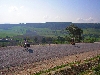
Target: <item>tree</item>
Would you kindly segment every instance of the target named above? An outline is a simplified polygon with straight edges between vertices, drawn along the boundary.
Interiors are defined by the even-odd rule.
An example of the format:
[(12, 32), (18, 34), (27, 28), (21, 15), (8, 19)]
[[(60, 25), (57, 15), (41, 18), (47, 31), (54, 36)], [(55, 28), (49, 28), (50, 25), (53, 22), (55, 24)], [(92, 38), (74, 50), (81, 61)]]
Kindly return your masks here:
[(75, 38), (76, 41), (81, 42), (79, 41), (83, 39), (82, 38), (83, 30), (82, 29), (78, 27), (73, 24), (71, 24), (71, 25), (66, 28), (66, 29), (68, 32), (71, 38)]
[(67, 43), (69, 43), (71, 39), (70, 38), (69, 36), (65, 36), (65, 41), (66, 39)]
[(46, 37), (47, 44), (48, 42), (49, 44), (52, 43), (53, 39), (52, 37)]
[(36, 36), (34, 39), (35, 43), (37, 43), (38, 39)]
[(42, 43), (46, 43), (46, 40), (43, 36), (42, 41)]
[(64, 43), (65, 42), (65, 38), (64, 38), (60, 36), (59, 37), (58, 35), (57, 40), (59, 43)]

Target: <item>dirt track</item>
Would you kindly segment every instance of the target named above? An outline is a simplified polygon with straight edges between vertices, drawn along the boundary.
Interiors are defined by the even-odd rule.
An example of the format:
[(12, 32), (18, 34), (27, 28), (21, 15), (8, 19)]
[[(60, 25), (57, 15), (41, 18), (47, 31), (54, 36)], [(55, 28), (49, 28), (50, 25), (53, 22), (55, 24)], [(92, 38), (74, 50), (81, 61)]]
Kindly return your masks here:
[[(62, 46), (61, 44), (57, 45), (37, 45), (31, 46), (31, 47), (28, 51), (24, 51), (24, 48), (16, 46), (17, 47), (10, 47), (0, 48), (0, 69), (1, 75), (3, 75), (3, 71), (4, 72), (7, 74), (12, 75), (10, 74), (14, 75), (16, 71), (16, 75), (19, 72), (20, 75), (25, 75), (26, 73), (30, 74), (28, 73), (33, 73), (38, 71), (46, 69), (51, 68), (58, 65), (64, 64), (68, 62), (72, 62), (72, 61), (84, 59), (88, 57), (92, 57), (98, 55), (96, 54), (100, 54), (100, 44), (92, 43), (81, 43), (79, 44), (74, 45), (76, 46), (64, 44)], [(78, 59), (76, 56), (77, 53)], [(83, 54), (80, 54), (81, 53)]]

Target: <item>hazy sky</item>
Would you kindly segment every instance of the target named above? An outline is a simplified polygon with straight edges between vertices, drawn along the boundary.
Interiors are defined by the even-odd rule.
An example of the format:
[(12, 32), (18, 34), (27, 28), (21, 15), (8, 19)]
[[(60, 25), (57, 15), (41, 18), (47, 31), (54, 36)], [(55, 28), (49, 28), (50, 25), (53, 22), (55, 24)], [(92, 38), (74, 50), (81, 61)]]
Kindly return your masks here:
[(30, 23), (37, 22), (81, 22), (86, 23), (93, 22), (91, 23), (99, 22), (100, 24), (100, 0), (0, 0), (0, 23), (27, 23), (32, 22)]

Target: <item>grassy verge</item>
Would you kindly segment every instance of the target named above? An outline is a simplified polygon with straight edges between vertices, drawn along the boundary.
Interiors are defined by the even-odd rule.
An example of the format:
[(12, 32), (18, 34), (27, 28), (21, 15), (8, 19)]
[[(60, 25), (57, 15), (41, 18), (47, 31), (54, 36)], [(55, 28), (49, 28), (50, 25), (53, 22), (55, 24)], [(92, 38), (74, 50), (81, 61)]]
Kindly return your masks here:
[[(100, 60), (100, 55), (99, 56), (93, 57), (94, 58), (86, 59), (86, 60), (84, 60), (84, 63), (81, 63), (80, 61), (77, 61), (77, 62), (72, 62), (72, 63), (63, 64), (59, 66), (57, 66), (53, 68), (51, 68), (47, 70), (41, 71), (31, 75), (41, 75), (41, 74), (50, 74), (51, 75), (50, 72), (55, 71), (56, 72), (57, 70), (64, 68), (64, 67), (67, 67), (70, 66), (71, 67), (71, 69), (75, 69), (76, 67), (75, 65), (78, 65), (77, 68), (79, 69), (78, 67), (82, 67), (85, 68), (83, 67), (84, 66), (88, 65), (89, 66), (88, 64), (92, 64), (92, 65), (96, 63), (99, 63)], [(96, 67), (94, 68), (94, 66), (93, 67), (91, 67), (91, 69), (90, 68), (87, 68), (87, 70), (84, 69), (83, 71), (80, 71), (79, 75), (83, 75), (89, 73), (92, 68), (92, 70), (95, 70), (95, 69), (97, 70)], [(76, 72), (76, 70), (73, 70), (74, 72)], [(91, 63), (92, 61), (93, 63)], [(99, 67), (100, 68), (100, 66)], [(98, 61), (97, 61), (98, 60)], [(96, 62), (95, 61), (96, 61)], [(84, 65), (85, 64), (85, 65)], [(82, 66), (83, 65), (83, 66)], [(98, 68), (98, 67), (97, 67)]]
[(65, 64), (58, 66), (57, 66), (53, 68), (51, 68), (47, 70), (38, 72), (39, 73), (33, 74), (36, 75), (40, 75), (44, 73), (47, 73), (51, 71), (55, 71), (64, 67), (73, 65), (74, 64), (78, 64), (80, 62), (74, 62), (72, 63)]

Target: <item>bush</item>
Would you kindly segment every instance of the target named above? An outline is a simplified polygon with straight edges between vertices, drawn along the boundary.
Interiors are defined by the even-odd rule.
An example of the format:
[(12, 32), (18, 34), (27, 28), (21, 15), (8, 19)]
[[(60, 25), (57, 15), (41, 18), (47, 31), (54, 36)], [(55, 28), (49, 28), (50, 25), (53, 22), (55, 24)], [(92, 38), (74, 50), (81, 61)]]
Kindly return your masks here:
[(8, 46), (4, 43), (1, 43), (0, 46), (2, 47), (6, 47)]
[(98, 66), (94, 68), (95, 73), (96, 75), (100, 75), (100, 63)]

